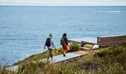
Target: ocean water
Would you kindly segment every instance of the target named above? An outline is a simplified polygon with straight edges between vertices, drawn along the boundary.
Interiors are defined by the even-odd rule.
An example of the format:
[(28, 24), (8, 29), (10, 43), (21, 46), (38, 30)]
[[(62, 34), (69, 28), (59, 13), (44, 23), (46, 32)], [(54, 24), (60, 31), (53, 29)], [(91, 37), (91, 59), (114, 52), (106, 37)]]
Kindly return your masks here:
[(61, 47), (60, 44), (60, 39), (63, 33), (67, 33), (69, 39), (74, 38), (85, 38), (89, 37), (91, 38), (99, 36), (114, 35), (126, 35), (126, 7), (124, 6), (114, 6), (116, 7), (111, 6), (101, 7), (103, 6), (98, 6), (92, 7), (94, 6), (63, 6), (56, 6), (28, 6), (30, 7), (24, 6), (0, 6), (0, 63), (4, 65), (6, 65), (4, 64), (10, 65), (31, 55), (34, 54), (40, 53), (44, 51), (43, 48), (45, 41), (49, 34), (50, 33), (52, 33), (54, 42), (56, 47)]

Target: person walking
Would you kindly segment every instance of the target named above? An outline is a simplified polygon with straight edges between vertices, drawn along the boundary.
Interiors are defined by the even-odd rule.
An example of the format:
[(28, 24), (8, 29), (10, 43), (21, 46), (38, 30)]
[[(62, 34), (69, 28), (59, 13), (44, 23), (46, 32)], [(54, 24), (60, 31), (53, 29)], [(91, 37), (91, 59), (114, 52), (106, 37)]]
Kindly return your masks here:
[(55, 49), (56, 51), (56, 48), (52, 39), (52, 34), (49, 34), (49, 36), (46, 40), (44, 47), (45, 50), (47, 46), (48, 50), (48, 54), (47, 61), (51, 56), (51, 60), (53, 60), (52, 50)]
[(60, 42), (62, 46), (63, 52), (63, 56), (66, 57), (65, 53), (68, 51), (68, 42), (67, 35), (68, 34), (64, 33), (60, 41)]

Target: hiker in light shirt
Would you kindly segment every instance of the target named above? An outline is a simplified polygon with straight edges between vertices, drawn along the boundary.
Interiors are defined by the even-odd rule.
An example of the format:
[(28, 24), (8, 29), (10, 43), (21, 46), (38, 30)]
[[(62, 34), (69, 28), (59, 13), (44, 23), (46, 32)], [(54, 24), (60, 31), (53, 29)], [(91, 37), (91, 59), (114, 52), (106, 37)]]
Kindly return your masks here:
[(52, 50), (55, 49), (56, 52), (56, 48), (52, 39), (52, 34), (49, 34), (49, 36), (46, 41), (44, 47), (45, 50), (47, 45), (48, 51), (48, 58), (47, 58), (48, 60), (51, 56), (51, 60), (53, 60)]

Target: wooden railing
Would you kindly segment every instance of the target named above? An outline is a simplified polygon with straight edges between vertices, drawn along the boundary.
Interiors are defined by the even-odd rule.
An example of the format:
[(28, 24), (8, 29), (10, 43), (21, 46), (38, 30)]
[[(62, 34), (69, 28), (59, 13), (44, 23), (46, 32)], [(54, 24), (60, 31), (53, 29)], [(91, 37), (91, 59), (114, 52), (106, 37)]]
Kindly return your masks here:
[(121, 35), (123, 36), (109, 36), (97, 37), (97, 43), (100, 47), (104, 47), (117, 44), (121, 43), (126, 42), (126, 35)]

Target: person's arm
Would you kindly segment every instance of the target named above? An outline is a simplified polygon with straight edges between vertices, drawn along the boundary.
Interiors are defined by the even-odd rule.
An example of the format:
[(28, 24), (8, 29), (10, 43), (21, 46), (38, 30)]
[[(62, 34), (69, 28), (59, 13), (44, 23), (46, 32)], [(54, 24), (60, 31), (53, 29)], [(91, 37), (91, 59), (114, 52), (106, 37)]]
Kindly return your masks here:
[(55, 45), (52, 39), (51, 40), (52, 47), (56, 49)]
[(46, 43), (45, 41), (44, 48), (45, 50), (46, 48)]
[(46, 49), (46, 46), (44, 44), (44, 49)]

